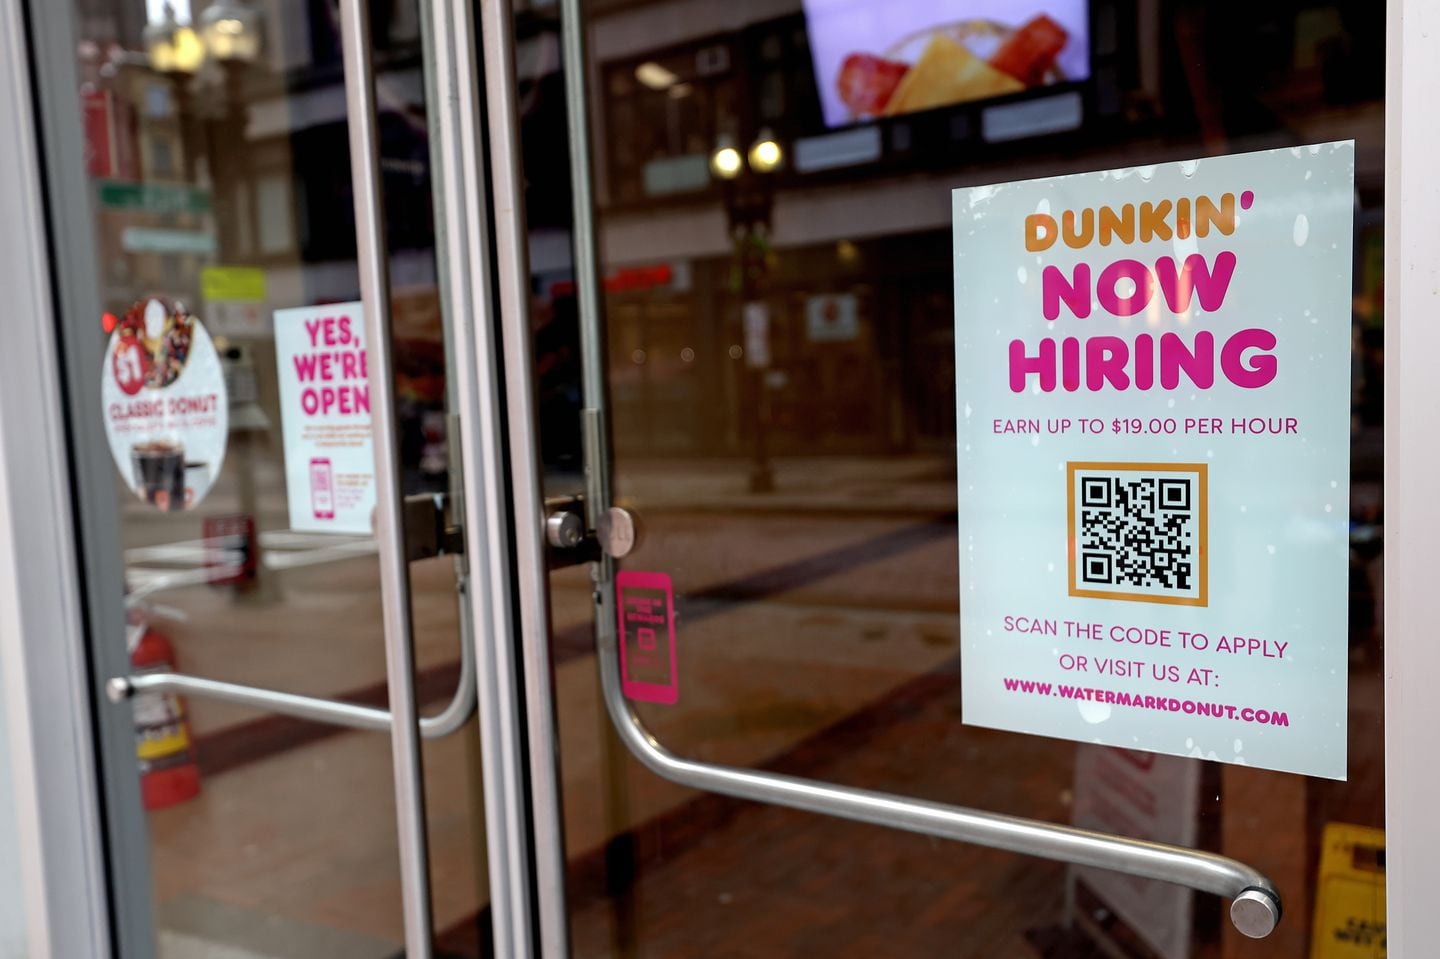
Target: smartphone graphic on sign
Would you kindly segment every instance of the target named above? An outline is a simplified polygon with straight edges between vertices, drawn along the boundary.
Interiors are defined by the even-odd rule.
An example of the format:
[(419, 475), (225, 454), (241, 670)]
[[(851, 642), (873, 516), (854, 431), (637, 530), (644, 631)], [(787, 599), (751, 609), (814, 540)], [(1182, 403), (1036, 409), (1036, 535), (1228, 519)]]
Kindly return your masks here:
[(668, 704), (674, 704), (678, 699), (674, 621), (673, 586), (669, 576), (662, 573), (623, 571), (616, 576), (616, 592), (622, 689), (626, 697), (635, 700)]
[(310, 478), (312, 507), (315, 518), (329, 520), (335, 518), (334, 501), (333, 472), (331, 462), (328, 458), (311, 458), (310, 463)]

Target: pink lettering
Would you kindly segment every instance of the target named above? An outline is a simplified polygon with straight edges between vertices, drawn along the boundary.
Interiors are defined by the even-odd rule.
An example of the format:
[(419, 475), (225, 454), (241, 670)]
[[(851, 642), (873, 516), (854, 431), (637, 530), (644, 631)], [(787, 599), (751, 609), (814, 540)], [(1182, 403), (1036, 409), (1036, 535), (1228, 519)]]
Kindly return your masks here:
[(1062, 360), (1062, 382), (1065, 389), (1070, 392), (1079, 391), (1081, 384), (1080, 341), (1074, 337), (1068, 337), (1061, 344)]
[(1055, 389), (1056, 382), (1055, 345), (1052, 339), (1047, 338), (1039, 343), (1039, 356), (1031, 357), (1026, 354), (1024, 341), (1017, 339), (1012, 341), (1009, 348), (1010, 370), (1010, 387), (1014, 393), (1024, 392), (1029, 374), (1039, 374), (1041, 390), (1049, 393)]
[(1194, 385), (1201, 389), (1209, 389), (1214, 383), (1214, 336), (1206, 330), (1196, 334), (1194, 351), (1189, 350), (1180, 336), (1172, 332), (1165, 333), (1160, 339), (1160, 378), (1162, 389), (1175, 390), (1180, 384), (1180, 373), (1182, 369)]
[(1217, 255), (1213, 269), (1207, 268), (1204, 256), (1197, 253), (1186, 257), (1183, 267), (1178, 268), (1173, 258), (1167, 256), (1156, 261), (1155, 269), (1165, 300), (1171, 311), (1181, 313), (1189, 309), (1193, 292), (1197, 294), (1203, 311), (1214, 312), (1222, 306), (1236, 266), (1236, 257), (1233, 252), (1225, 251)]
[(1086, 341), (1086, 381), (1089, 391), (1099, 391), (1107, 381), (1117, 390), (1129, 389), (1130, 381), (1125, 369), (1129, 353), (1127, 345), (1123, 339), (1113, 336), (1095, 336)]
[[(1260, 388), (1272, 382), (1277, 374), (1278, 360), (1270, 353), (1278, 344), (1274, 334), (1268, 330), (1249, 328), (1234, 333), (1225, 343), (1221, 352), (1221, 368), (1226, 378), (1237, 386), (1249, 389)], [(1246, 359), (1245, 352), (1252, 349), (1262, 351)]]
[(1148, 390), (1152, 388), (1154, 383), (1154, 338), (1148, 334), (1140, 334), (1135, 339), (1133, 383), (1137, 390)]
[[(1115, 316), (1133, 316), (1146, 308), (1153, 299), (1157, 280), (1167, 305), (1173, 313), (1182, 313), (1190, 308), (1192, 298), (1198, 297), (1202, 309), (1212, 312), (1221, 309), (1236, 267), (1236, 254), (1225, 250), (1216, 256), (1213, 267), (1208, 266), (1202, 254), (1191, 254), (1180, 266), (1172, 256), (1156, 259), (1153, 269), (1135, 259), (1121, 259), (1110, 264), (1100, 273), (1094, 292), (1102, 307)], [(1076, 318), (1088, 318), (1092, 308), (1091, 271), (1088, 264), (1077, 264), (1069, 278), (1056, 266), (1046, 266), (1042, 273), (1042, 312), (1048, 322), (1058, 319), (1062, 302)], [(1127, 293), (1119, 293), (1120, 283), (1126, 283)]]
[(368, 385), (343, 385), (338, 387), (326, 386), (317, 388), (311, 386), (301, 392), (301, 409), (308, 415), (355, 415), (368, 414), (370, 410)]
[[(1153, 297), (1154, 283), (1151, 272), (1144, 264), (1132, 259), (1124, 259), (1113, 262), (1100, 273), (1096, 294), (1102, 306), (1114, 316), (1132, 316), (1145, 308)], [(1122, 297), (1117, 291), (1117, 284), (1125, 278), (1133, 282), (1133, 290)]]
[(1090, 294), (1091, 279), (1089, 265), (1081, 263), (1074, 268), (1073, 279), (1069, 281), (1057, 266), (1046, 266), (1042, 273), (1042, 308), (1044, 317), (1050, 321), (1057, 320), (1060, 311), (1059, 306), (1062, 299), (1076, 317), (1082, 319), (1088, 317), (1091, 311)]
[(294, 356), (294, 361), (298, 378), (302, 381), (312, 381), (316, 379), (317, 358), (316, 354), (303, 354)]

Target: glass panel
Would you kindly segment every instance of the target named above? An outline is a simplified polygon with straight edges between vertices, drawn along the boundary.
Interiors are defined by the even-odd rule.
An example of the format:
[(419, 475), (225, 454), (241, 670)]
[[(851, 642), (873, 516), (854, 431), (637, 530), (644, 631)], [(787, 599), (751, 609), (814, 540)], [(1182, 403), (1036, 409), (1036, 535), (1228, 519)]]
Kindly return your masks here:
[[(108, 339), (104, 407), (73, 413), (103, 423), (115, 452), (114, 506), (120, 513), (124, 554), (105, 558), (129, 592), (133, 668), (142, 673), (164, 670), (384, 707), (387, 688), (375, 544), (369, 525), (374, 492), (349, 158), (337, 5), (332, 2), (78, 0), (77, 91), (83, 99), (103, 315), (69, 319), (70, 329)], [(389, 738), (203, 699), (141, 693), (134, 703), (159, 953), (163, 956), (394, 956), (403, 945)], [(448, 490), (446, 338), (437, 285), (423, 55), (416, 0), (371, 4), (377, 56), (405, 491), (419, 496)], [(487, 955), (485, 858), (474, 724), (424, 747), (436, 922), (451, 955)], [(459, 680), (462, 630), (454, 559), (441, 555), (412, 564), (419, 698), (430, 715), (449, 702)], [(117, 885), (143, 867), (115, 862)]]
[[(589, 577), (583, 568), (553, 574), (553, 619), (574, 952), (584, 956), (825, 955), (1309, 957), (1314, 929), (1327, 941), (1373, 940), (1372, 917), (1341, 913), (1345, 882), (1367, 906), (1383, 901), (1383, 835), (1344, 827), (1383, 827), (1381, 394), (1384, 6), (1324, 1), (1246, 6), (1125, 0), (930, 4), (589, 0), (590, 90), (617, 501), (641, 515), (646, 536), (622, 568), (672, 576), (678, 629), (679, 703), (636, 705), (665, 745), (683, 755), (1193, 846), (1233, 856), (1266, 872), (1285, 894), (1286, 918), (1266, 942), (1241, 939), (1214, 898), (1145, 881), (1082, 874), (1061, 864), (695, 793), (643, 771), (598, 724)], [(1350, 504), (1348, 781), (1332, 781), (1196, 759), (1137, 754), (961, 724), (954, 311), (950, 192), (953, 188), (1351, 138), (1356, 141)], [(574, 485), (575, 344), (570, 263), (536, 256), (542, 391), (556, 400), (541, 426), (553, 489)], [(559, 65), (537, 57), (546, 68), (522, 80), (532, 249), (553, 249), (569, 226)], [(925, 47), (940, 42), (994, 83), (921, 96), (914, 79)], [(559, 23), (549, 3), (521, 12), (520, 50), (555, 49)], [(837, 54), (816, 10), (843, 7), (857, 18)], [(779, 166), (744, 155), (770, 138), (784, 156)]]

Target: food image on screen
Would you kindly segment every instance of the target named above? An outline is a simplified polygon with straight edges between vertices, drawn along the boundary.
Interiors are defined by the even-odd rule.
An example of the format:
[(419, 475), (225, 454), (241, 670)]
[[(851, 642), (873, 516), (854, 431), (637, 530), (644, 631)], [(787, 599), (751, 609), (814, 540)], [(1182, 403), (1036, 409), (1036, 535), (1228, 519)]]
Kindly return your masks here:
[(1088, 77), (1088, 8), (1085, 0), (1053, 0), (1029, 3), (993, 0), (806, 0), (807, 29), (826, 126), (836, 127), (885, 116), (895, 116), (961, 103), (983, 100)]

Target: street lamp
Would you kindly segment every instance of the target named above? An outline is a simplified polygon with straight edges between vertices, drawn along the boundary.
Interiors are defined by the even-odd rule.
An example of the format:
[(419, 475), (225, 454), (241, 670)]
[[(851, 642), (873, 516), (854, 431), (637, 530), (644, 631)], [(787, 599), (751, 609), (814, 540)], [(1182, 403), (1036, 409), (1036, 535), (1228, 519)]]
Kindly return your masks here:
[(215, 0), (200, 14), (200, 31), (179, 22), (172, 2), (164, 3), (162, 20), (145, 26), (142, 36), (150, 66), (160, 74), (194, 74), (207, 58), (223, 63), (249, 64), (258, 58), (261, 39), (259, 12), (241, 0)]
[(174, 31), (179, 25), (173, 21), (173, 8), (166, 4), (166, 18), (158, 23), (148, 23), (144, 29), (142, 36), (149, 64), (157, 73), (170, 73), (175, 71)]
[(746, 153), (742, 154), (731, 135), (721, 134), (710, 157), (710, 170), (721, 181), (729, 226), (735, 245), (745, 344), (745, 364), (750, 374), (752, 402), (753, 460), (749, 478), (749, 490), (757, 494), (774, 490), (774, 476), (768, 452), (768, 434), (771, 409), (769, 366), (770, 316), (765, 298), (768, 273), (770, 219), (773, 205), (773, 174), (783, 165), (784, 151), (769, 129), (762, 129)]
[(768, 128), (763, 128), (744, 157), (737, 148), (733, 137), (728, 134), (721, 134), (717, 139), (716, 146), (710, 157), (710, 168), (716, 178), (725, 181), (735, 180), (743, 174), (747, 165), (752, 172), (763, 175), (773, 173), (783, 165), (784, 157), (783, 149)]
[(743, 159), (739, 151), (735, 146), (733, 138), (726, 134), (722, 134), (717, 140), (716, 148), (712, 153), (710, 160), (710, 167), (713, 174), (719, 179), (727, 181), (733, 180), (741, 174), (743, 169)]
[(260, 41), (260, 13), (240, 0), (215, 0), (200, 15), (200, 32), (207, 54), (218, 61), (247, 64), (255, 62), (259, 55)]
[(762, 130), (749, 151), (748, 158), (749, 167), (757, 173), (764, 174), (772, 173), (782, 165), (784, 157), (783, 150), (775, 139), (772, 132), (768, 128)]
[(151, 68), (161, 73), (192, 73), (198, 69), (205, 56), (205, 49), (192, 27), (178, 22), (173, 4), (165, 2), (161, 22), (148, 24), (143, 31), (142, 37)]

